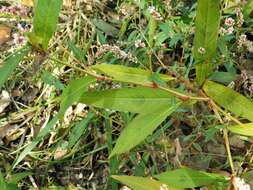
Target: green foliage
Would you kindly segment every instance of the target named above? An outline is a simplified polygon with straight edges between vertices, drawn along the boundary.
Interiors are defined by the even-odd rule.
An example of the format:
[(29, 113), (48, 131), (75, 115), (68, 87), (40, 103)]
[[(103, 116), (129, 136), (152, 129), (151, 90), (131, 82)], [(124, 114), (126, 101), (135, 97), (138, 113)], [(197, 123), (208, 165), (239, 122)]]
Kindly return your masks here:
[(68, 148), (70, 148), (71, 149), (77, 142), (81, 137), (83, 133), (87, 130), (88, 124), (90, 121), (94, 116), (94, 114), (92, 113), (88, 113), (87, 117), (84, 119), (75, 124), (75, 125), (71, 130), (69, 134), (69, 141)]
[(162, 185), (163, 185), (162, 183), (156, 180), (150, 178), (144, 177), (126, 176), (111, 176), (115, 179), (127, 185), (135, 190), (161, 190)]
[(237, 134), (245, 136), (249, 136), (252, 137), (253, 135), (253, 123), (246, 123), (248, 124), (244, 124), (238, 125), (228, 126), (228, 130), (229, 130), (234, 133)]
[(22, 151), (13, 164), (13, 168), (15, 168), (27, 155), (31, 153), (31, 152), (44, 137), (48, 134), (49, 134), (53, 127), (58, 121), (58, 117), (54, 117), (51, 121), (48, 122), (46, 126), (42, 129), (35, 139), (31, 140), (33, 141), (27, 145), (23, 151)]
[(85, 78), (76, 79), (71, 81), (68, 86), (64, 89), (62, 94), (60, 98), (61, 100), (60, 108), (58, 117), (61, 118), (63, 117), (65, 112), (73, 103), (78, 102), (81, 97), (82, 97), (83, 93), (87, 91), (88, 90), (88, 86), (94, 82), (95, 82), (95, 79), (92, 77), (83, 77)]
[(29, 46), (25, 46), (23, 47), (7, 57), (4, 61), (3, 66), (0, 66), (0, 90), (4, 84), (7, 80), (9, 76), (13, 73), (15, 69), (18, 65), (28, 53), (30, 51), (30, 47)]
[(159, 110), (155, 111), (152, 113), (145, 114), (141, 114), (134, 118), (129, 124), (122, 132), (120, 136), (117, 140), (116, 144), (110, 156), (111, 157), (117, 154), (125, 153), (143, 141), (148, 135), (152, 134), (155, 129), (171, 114), (181, 105), (181, 102), (178, 103), (169, 107), (165, 105), (160, 106)]
[(251, 101), (242, 95), (237, 92), (236, 92), (230, 88), (226, 87), (222, 85), (211, 81), (207, 81), (204, 85), (203, 88), (207, 95), (210, 97), (217, 103), (221, 106), (228, 110), (232, 112), (238, 116), (245, 118), (251, 121), (253, 121), (253, 105), (252, 101)]
[(247, 2), (243, 7), (243, 14), (245, 18), (247, 18), (251, 16), (252, 16), (253, 12), (253, 0), (248, 0)]
[(207, 185), (219, 182), (225, 182), (229, 179), (227, 179), (223, 176), (216, 174), (209, 173), (195, 170), (188, 168), (183, 168), (172, 171), (165, 172), (155, 176), (161, 182), (173, 187), (180, 188), (193, 188), (205, 185)]
[[(145, 86), (152, 86), (153, 82), (149, 78), (153, 75), (150, 71), (138, 68), (128, 67), (120, 65), (102, 64), (98, 64), (100, 65), (95, 65), (91, 68), (106, 75), (111, 77), (116, 81), (130, 83), (137, 84)], [(160, 74), (158, 75), (162, 80), (166, 81), (166, 82), (174, 79), (173, 77), (166, 75)]]
[(194, 48), (193, 52), (196, 63), (196, 75), (198, 84), (201, 85), (209, 74), (210, 70), (213, 65), (212, 65), (211, 61), (216, 53), (218, 35), (220, 23), (220, 0), (198, 0), (196, 22), (195, 20), (196, 28), (194, 42)]
[(45, 51), (48, 47), (49, 40), (50, 40), (54, 33), (57, 27), (58, 19), (59, 16), (62, 3), (62, 0), (38, 0), (36, 4), (35, 11), (35, 13), (33, 21), (33, 29), (32, 33), (29, 33), (29, 38), (30, 42), (33, 46), (43, 50)]
[(144, 114), (145, 113), (153, 113), (161, 108), (161, 106), (166, 106), (169, 108), (179, 101), (174, 97), (168, 93), (162, 90), (143, 87), (137, 87), (135, 88), (126, 88), (98, 91), (88, 92), (84, 93), (80, 99), (80, 102), (89, 105), (101, 108), (105, 108), (120, 111), (127, 112), (140, 113)]

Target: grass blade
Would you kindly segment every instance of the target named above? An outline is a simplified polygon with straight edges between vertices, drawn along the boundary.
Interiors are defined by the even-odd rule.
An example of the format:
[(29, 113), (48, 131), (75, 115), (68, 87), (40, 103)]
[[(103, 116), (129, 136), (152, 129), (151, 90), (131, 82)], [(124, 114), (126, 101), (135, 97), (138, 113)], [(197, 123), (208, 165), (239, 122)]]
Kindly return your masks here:
[(28, 53), (30, 51), (30, 47), (28, 46), (24, 46), (24, 47), (19, 50), (18, 50), (9, 56), (7, 58), (4, 62), (2, 68), (0, 65), (0, 88), (2, 88), (2, 87), (7, 80), (9, 76), (13, 73), (15, 69), (18, 65)]

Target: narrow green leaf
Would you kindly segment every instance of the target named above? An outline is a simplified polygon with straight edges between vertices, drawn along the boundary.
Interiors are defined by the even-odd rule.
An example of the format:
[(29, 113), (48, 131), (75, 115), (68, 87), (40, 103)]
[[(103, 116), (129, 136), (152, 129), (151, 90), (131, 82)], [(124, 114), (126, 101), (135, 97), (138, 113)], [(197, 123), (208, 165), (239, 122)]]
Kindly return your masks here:
[(40, 132), (36, 138), (29, 144), (28, 144), (18, 157), (14, 162), (13, 164), (13, 168), (15, 168), (25, 157), (26, 156), (33, 150), (31, 149), (34, 149), (39, 142), (48, 134), (49, 134), (49, 133), (53, 127), (58, 121), (58, 117), (56, 115)]
[(155, 129), (171, 114), (181, 105), (181, 102), (178, 103), (170, 107), (165, 106), (161, 106), (159, 110), (152, 113), (145, 114), (141, 114), (135, 117), (123, 131), (120, 135), (120, 136), (117, 140), (116, 144), (110, 155), (110, 157), (115, 156), (113, 155), (124, 153), (128, 151), (134, 147), (142, 142), (148, 135), (152, 134)]
[(83, 63), (85, 61), (83, 52), (82, 51), (82, 50), (75, 46), (77, 45), (73, 44), (75, 43), (71, 41), (69, 42), (68, 43), (68, 49), (73, 52), (74, 55), (76, 59), (77, 59)]
[(149, 18), (148, 33), (148, 42), (150, 47), (152, 48), (154, 45), (154, 39), (157, 26), (157, 22), (155, 18), (154, 18), (151, 14)]
[[(96, 65), (92, 66), (92, 69), (107, 75), (118, 81), (123, 82), (137, 84), (148, 86), (151, 86), (153, 82), (149, 79), (152, 75), (152, 73), (150, 71), (142, 69), (124, 66), (120, 65), (104, 64), (98, 64), (100, 65)], [(166, 75), (162, 74), (157, 75), (163, 80), (166, 82), (174, 79), (173, 77)]]
[(100, 19), (93, 19), (92, 21), (95, 26), (107, 35), (115, 37), (116, 36), (118, 36), (119, 32), (119, 30), (110, 24)]
[(8, 179), (8, 183), (16, 184), (23, 179), (30, 175), (32, 175), (32, 173), (30, 172), (19, 172), (21, 173), (12, 174), (9, 180)]
[(218, 104), (228, 110), (232, 112), (238, 116), (248, 119), (248, 120), (253, 121), (253, 102), (237, 92), (233, 90), (232, 89), (217, 83), (210, 81), (206, 81), (203, 87), (204, 90), (207, 95), (211, 98)]
[(230, 130), (232, 132), (240, 135), (253, 137), (253, 123), (248, 123), (246, 124), (238, 125), (228, 126), (228, 130)]
[(38, 0), (35, 7), (35, 13), (33, 21), (33, 32), (28, 34), (29, 40), (33, 46), (38, 47), (36, 48), (41, 48), (45, 51), (48, 47), (48, 44), (56, 29), (59, 15), (62, 3), (62, 0)]
[(125, 184), (135, 190), (161, 190), (164, 185), (158, 181), (155, 180), (150, 178), (144, 177), (126, 176), (119, 176), (113, 175), (112, 178), (113, 178), (121, 182), (121, 183)]
[(235, 73), (227, 72), (215, 72), (211, 74), (209, 78), (210, 80), (222, 83), (227, 85), (233, 81), (236, 80), (237, 77)]
[(0, 185), (3, 190), (8, 190), (7, 187), (7, 183), (6, 185), (5, 179), (1, 171), (0, 172)]
[(80, 99), (80, 102), (89, 105), (101, 108), (106, 108), (114, 110), (121, 111), (137, 113), (153, 113), (162, 106), (167, 106), (168, 108), (180, 101), (168, 93), (162, 90), (158, 89), (154, 89), (143, 87), (138, 87), (136, 88), (128, 88), (116, 89), (101, 91), (88, 92), (84, 93)]
[(155, 176), (159, 181), (173, 187), (180, 188), (193, 188), (218, 182), (225, 182), (228, 180), (223, 176), (219, 175), (190, 169), (191, 168), (183, 168), (172, 171), (165, 172)]
[(96, 81), (96, 79), (88, 76), (83, 78), (82, 78), (71, 81), (68, 86), (64, 89), (62, 94), (60, 98), (61, 100), (59, 113), (59, 117), (62, 118), (65, 112), (68, 108), (70, 106), (74, 103), (79, 101), (79, 99), (82, 95), (83, 93), (87, 91), (89, 85), (94, 82)]
[(78, 122), (71, 130), (69, 136), (69, 141), (68, 148), (72, 148), (80, 138), (86, 130), (89, 122), (94, 116), (94, 114), (90, 112), (89, 112), (86, 118)]
[(243, 6), (243, 10), (242, 11), (245, 19), (246, 19), (251, 16), (253, 15), (253, 0), (248, 0), (248, 2)]
[(194, 57), (197, 63), (196, 66), (196, 72), (197, 82), (201, 85), (204, 81), (210, 72), (211, 64), (210, 62), (216, 52), (218, 35), (220, 22), (220, 0), (198, 0), (197, 10), (196, 23), (195, 21), (196, 27), (196, 29), (194, 41), (194, 49), (193, 51)]
[(2, 88), (2, 87), (7, 80), (8, 78), (13, 72), (18, 65), (28, 53), (30, 51), (30, 47), (28, 46), (24, 46), (24, 47), (19, 50), (18, 50), (6, 58), (6, 61), (5, 59), (2, 67), (0, 64), (0, 88)]

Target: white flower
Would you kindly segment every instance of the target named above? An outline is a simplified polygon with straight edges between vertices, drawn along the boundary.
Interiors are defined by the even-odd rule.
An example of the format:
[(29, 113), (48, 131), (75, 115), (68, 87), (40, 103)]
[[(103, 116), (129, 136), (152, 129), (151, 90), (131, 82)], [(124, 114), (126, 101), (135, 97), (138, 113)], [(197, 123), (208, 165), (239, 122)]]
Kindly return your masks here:
[(138, 48), (142, 48), (146, 47), (145, 43), (140, 40), (136, 40), (135, 43), (135, 47)]
[(230, 27), (234, 25), (235, 23), (234, 19), (230, 17), (228, 18), (226, 18), (225, 21), (225, 25), (229, 26)]
[(234, 31), (234, 30), (233, 26), (232, 26), (228, 28), (227, 31), (228, 34), (232, 34)]
[(133, 190), (129, 188), (130, 187), (124, 186), (120, 189), (123, 190)]
[(233, 181), (233, 184), (237, 190), (251, 190), (250, 185), (245, 182), (244, 179), (238, 178), (240, 177), (235, 177)]
[(206, 53), (206, 49), (204, 47), (200, 47), (198, 50), (199, 53), (201, 54), (205, 54)]
[(160, 190), (169, 190), (169, 188), (166, 184), (162, 184), (160, 187)]

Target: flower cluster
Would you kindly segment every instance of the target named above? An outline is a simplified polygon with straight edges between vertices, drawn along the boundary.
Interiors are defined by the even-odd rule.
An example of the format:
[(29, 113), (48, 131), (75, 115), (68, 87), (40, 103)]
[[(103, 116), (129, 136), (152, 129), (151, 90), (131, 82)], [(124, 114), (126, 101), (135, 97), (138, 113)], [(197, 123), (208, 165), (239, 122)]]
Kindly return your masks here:
[(152, 15), (155, 20), (159, 21), (163, 20), (163, 18), (159, 12), (158, 12), (154, 6), (149, 6), (148, 10), (151, 15)]
[(241, 8), (236, 8), (235, 12), (236, 11), (237, 20), (238, 18), (237, 23), (238, 27), (241, 27), (242, 26), (244, 22), (244, 18), (243, 14), (241, 10)]
[(10, 14), (22, 17), (24, 17), (28, 16), (31, 11), (31, 9), (20, 4), (16, 4), (18, 5), (5, 6), (1, 6), (0, 11), (1, 13)]
[(144, 42), (140, 40), (136, 40), (135, 43), (135, 47), (138, 48), (145, 48), (146, 46), (145, 42)]
[(240, 177), (235, 177), (233, 181), (233, 185), (235, 186), (235, 189), (242, 190), (251, 190), (250, 185), (245, 182), (244, 179), (238, 178)]
[(206, 53), (206, 49), (204, 47), (200, 47), (198, 50), (199, 53), (201, 54), (205, 54)]
[(223, 35), (229, 34), (233, 34), (234, 30), (235, 20), (232, 18), (230, 17), (225, 19), (225, 23), (224, 23), (226, 28), (222, 27), (220, 29), (220, 34)]
[(246, 70), (242, 70), (240, 77), (241, 79), (242, 87), (246, 90), (251, 93), (253, 93), (253, 76), (250, 76), (247, 72)]
[(241, 34), (243, 35), (240, 35), (239, 39), (237, 43), (238, 43), (238, 47), (241, 48), (242, 46), (246, 47), (249, 52), (253, 53), (253, 42), (247, 39), (247, 36), (245, 34)]
[(101, 46), (99, 50), (96, 54), (97, 57), (100, 56), (105, 53), (109, 51), (113, 53), (117, 58), (125, 60), (127, 59), (132, 62), (136, 63), (138, 62), (137, 58), (133, 56), (130, 52), (127, 53), (119, 48), (118, 46), (114, 45), (112, 46), (108, 44), (105, 44)]

